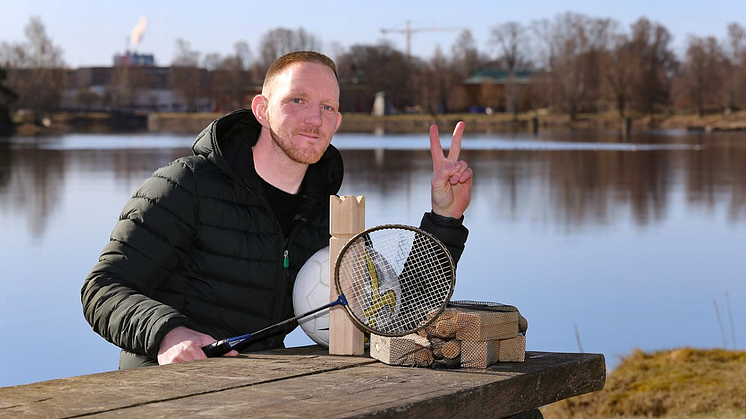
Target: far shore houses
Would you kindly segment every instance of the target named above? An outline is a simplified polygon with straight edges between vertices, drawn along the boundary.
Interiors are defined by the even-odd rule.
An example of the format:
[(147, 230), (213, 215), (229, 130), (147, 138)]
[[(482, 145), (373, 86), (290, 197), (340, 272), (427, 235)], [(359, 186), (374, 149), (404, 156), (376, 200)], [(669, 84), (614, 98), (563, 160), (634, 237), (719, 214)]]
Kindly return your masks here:
[[(251, 98), (261, 91), (261, 77), (250, 71), (177, 66), (157, 66), (153, 55), (127, 52), (122, 55), (115, 55), (112, 66), (81, 67), (76, 69), (54, 70), (63, 87), (59, 105), (62, 110), (77, 111), (202, 112), (227, 112), (234, 109), (250, 106)], [(455, 84), (450, 95), (449, 112), (494, 113), (518, 113), (545, 107), (548, 101), (546, 85), (548, 72), (510, 71), (495, 69), (484, 69)], [(352, 78), (340, 70), (340, 82), (342, 94), (341, 111), (345, 113), (372, 113), (377, 98), (385, 101), (385, 92), (371, 92), (370, 86), (366, 86), (366, 74), (357, 74)], [(427, 112), (424, 106), (415, 105), (406, 109), (397, 109), (392, 106), (384, 106), (385, 113)], [(430, 109), (442, 113), (445, 109)]]

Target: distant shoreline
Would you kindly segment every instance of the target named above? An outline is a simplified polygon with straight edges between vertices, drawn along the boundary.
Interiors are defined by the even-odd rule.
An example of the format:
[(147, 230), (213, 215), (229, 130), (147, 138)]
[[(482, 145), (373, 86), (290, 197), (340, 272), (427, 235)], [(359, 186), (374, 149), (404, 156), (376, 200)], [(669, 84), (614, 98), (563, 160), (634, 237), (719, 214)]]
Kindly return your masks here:
[[(467, 123), (467, 132), (535, 132), (574, 129), (624, 130), (624, 120), (614, 113), (581, 115), (573, 122), (565, 115), (542, 115), (538, 116), (528, 113), (515, 116), (504, 114), (491, 115), (481, 114), (409, 115), (372, 116), (367, 114), (344, 114), (338, 133), (380, 133), (399, 134), (427, 132), (429, 126), (435, 123), (444, 130), (451, 129), (461, 119)], [(225, 113), (182, 113), (66, 112), (54, 114), (41, 124), (30, 121), (20, 121), (15, 135), (21, 136), (68, 133), (106, 133), (139, 132), (188, 134), (196, 135), (213, 120)], [(633, 132), (659, 129), (685, 130), (701, 132), (734, 131), (746, 131), (746, 110), (727, 115), (719, 114), (700, 116), (693, 114), (658, 115), (654, 118), (646, 116), (629, 118), (629, 127)]]

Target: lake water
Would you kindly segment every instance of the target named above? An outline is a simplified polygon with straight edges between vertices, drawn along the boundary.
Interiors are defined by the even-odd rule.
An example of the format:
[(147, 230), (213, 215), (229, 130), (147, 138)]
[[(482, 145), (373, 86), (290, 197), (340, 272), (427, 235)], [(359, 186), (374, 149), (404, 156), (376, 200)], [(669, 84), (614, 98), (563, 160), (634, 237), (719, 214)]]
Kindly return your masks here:
[[(604, 353), (611, 368), (634, 349), (655, 350), (684, 346), (742, 348), (746, 343), (746, 133), (691, 134), (680, 132), (635, 133), (626, 141), (616, 133), (566, 131), (533, 135), (521, 134), (467, 134), (462, 154), (475, 172), (473, 199), (465, 219), (471, 233), (458, 269), (454, 298), (514, 304), (529, 321), (527, 344), (528, 350)], [(149, 135), (67, 135), (58, 137), (0, 139), (0, 336), (0, 387), (116, 369), (119, 350), (92, 332), (82, 315), (79, 287), (96, 261), (125, 202), (142, 181), (159, 167), (188, 152), (193, 136)], [(345, 157), (346, 175), (341, 195), (365, 195), (367, 226), (388, 223), (418, 224), (423, 212), (429, 209), (430, 159), (427, 134), (401, 136), (339, 135), (333, 140)], [(299, 328), (286, 339), (288, 347), (312, 343)]]

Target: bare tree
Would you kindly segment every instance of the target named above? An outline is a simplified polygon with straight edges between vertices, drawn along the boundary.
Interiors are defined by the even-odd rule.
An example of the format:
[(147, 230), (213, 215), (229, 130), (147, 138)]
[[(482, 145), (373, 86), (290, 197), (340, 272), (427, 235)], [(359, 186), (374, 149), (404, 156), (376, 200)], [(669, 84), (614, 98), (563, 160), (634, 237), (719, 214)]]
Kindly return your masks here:
[(551, 69), (552, 89), (555, 103), (570, 114), (571, 120), (575, 120), (580, 111), (595, 111), (601, 82), (600, 73), (601, 58), (608, 47), (610, 20), (606, 19), (592, 19), (580, 14), (567, 13), (556, 17), (553, 22), (537, 22), (533, 24), (534, 31), (542, 37), (542, 52), (548, 59), (547, 64)]
[(307, 32), (302, 27), (296, 30), (292, 30), (283, 28), (278, 28), (271, 30), (263, 35), (261, 40), (259, 49), (261, 57), (259, 63), (261, 74), (267, 71), (272, 62), (280, 56), (287, 53), (299, 50), (319, 50), (321, 47), (321, 42), (316, 36)]
[(261, 89), (260, 83), (255, 81), (254, 74), (250, 71), (251, 63), (251, 54), (248, 45), (244, 42), (237, 42), (234, 46), (234, 54), (220, 59), (215, 68), (211, 73), (211, 90), (216, 102), (216, 106), (219, 111), (227, 111), (239, 108), (247, 105), (248, 97), (255, 93), (258, 93)]
[(612, 22), (611, 44), (609, 50), (603, 57), (601, 63), (601, 71), (604, 81), (603, 88), (607, 95), (613, 100), (617, 112), (621, 118), (627, 117), (627, 110), (632, 92), (632, 87), (635, 80), (635, 72), (640, 66), (639, 62), (640, 58), (634, 51), (628, 35), (617, 31), (617, 22)]
[(475, 105), (468, 99), (469, 94), (462, 82), (466, 79), (473, 75), (480, 69), (485, 67), (489, 59), (478, 50), (476, 41), (470, 30), (463, 30), (451, 46), (451, 54), (450, 67), (452, 75), (456, 78), (449, 94), (449, 111), (456, 111), (466, 110), (471, 105)]
[(725, 98), (727, 109), (732, 110), (746, 108), (746, 28), (734, 22), (728, 25), (728, 36), (725, 49), (727, 63), (725, 79)]
[(27, 41), (16, 45), (3, 43), (0, 49), (0, 59), (8, 69), (8, 85), (14, 89), (19, 98), (14, 104), (15, 108), (27, 109), (33, 113), (35, 119), (39, 119), (43, 114), (58, 108), (62, 92), (64, 88), (64, 64), (62, 50), (53, 43), (39, 17), (32, 17), (24, 30)]
[(456, 86), (460, 80), (449, 60), (442, 52), (439, 45), (422, 74), (423, 81), (422, 84), (421, 100), (419, 102), (424, 106), (426, 111), (431, 114), (440, 114), (450, 112), (450, 96)]
[(529, 50), (530, 45), (527, 27), (518, 22), (511, 21), (493, 27), (491, 33), (491, 40), (498, 52), (498, 59), (503, 65), (508, 74), (508, 79), (505, 85), (505, 109), (516, 117), (524, 97), (526, 93), (525, 89), (517, 85), (517, 71), (526, 70), (530, 69)]
[(721, 109), (723, 105), (721, 93), (724, 89), (723, 65), (725, 58), (722, 48), (714, 37), (701, 38), (693, 36), (689, 38), (686, 56), (679, 79), (681, 83), (677, 96), (687, 99), (695, 108), (701, 117), (709, 110)]
[(534, 60), (534, 65), (539, 68), (551, 69), (551, 63), (555, 56), (555, 46), (552, 41), (553, 37), (553, 26), (551, 21), (546, 19), (532, 21), (529, 26), (531, 35), (528, 42), (531, 42)]
[(185, 67), (198, 67), (201, 55), (200, 51), (192, 50), (191, 48), (191, 44), (184, 39), (178, 38), (176, 41), (176, 53), (172, 61), (172, 66)]
[(8, 73), (2, 68), (0, 68), (0, 136), (7, 136), (13, 133), (15, 129), (11, 116), (10, 109), (10, 104), (18, 99), (18, 95), (9, 87), (4, 84)]
[(652, 22), (643, 17), (631, 25), (631, 33), (630, 40), (632, 44), (632, 53), (639, 58), (638, 67), (636, 71), (632, 104), (634, 108), (652, 116), (655, 110), (656, 105), (668, 103), (670, 96), (670, 81), (677, 64), (675, 57), (670, 45), (672, 40), (670, 32), (660, 24)]
[(402, 52), (397, 50), (388, 42), (383, 42), (377, 45), (354, 45), (337, 59), (337, 67), (342, 85), (345, 92), (342, 97), (341, 109), (359, 112), (370, 112), (374, 100), (378, 92), (385, 92), (387, 101), (390, 106), (397, 109), (403, 109), (413, 104), (413, 89), (410, 81), (413, 77), (409, 70), (416, 72), (419, 66), (415, 59), (408, 63), (407, 58)]
[(203, 109), (208, 104), (204, 103), (207, 94), (207, 71), (198, 67), (201, 55), (197, 50), (192, 50), (189, 42), (182, 39), (177, 39), (176, 46), (177, 52), (174, 57), (171, 68), (170, 81), (172, 88), (180, 92), (184, 100), (186, 111), (198, 111)]
[(453, 71), (461, 78), (466, 78), (472, 75), (478, 69), (483, 66), (487, 59), (481, 56), (476, 45), (476, 42), (470, 30), (463, 30), (451, 46), (451, 57)]
[(221, 62), (223, 59), (219, 53), (207, 53), (202, 60), (202, 67), (209, 71), (213, 71), (217, 70), (220, 66)]
[(253, 59), (253, 55), (251, 49), (249, 45), (246, 41), (239, 41), (234, 44), (234, 49), (235, 57), (239, 60), (240, 64), (242, 70), (248, 70), (252, 63)]
[(530, 45), (527, 28), (522, 23), (512, 21), (494, 26), (491, 31), (491, 42), (497, 51), (498, 58), (507, 70), (513, 71), (530, 67), (529, 52)]

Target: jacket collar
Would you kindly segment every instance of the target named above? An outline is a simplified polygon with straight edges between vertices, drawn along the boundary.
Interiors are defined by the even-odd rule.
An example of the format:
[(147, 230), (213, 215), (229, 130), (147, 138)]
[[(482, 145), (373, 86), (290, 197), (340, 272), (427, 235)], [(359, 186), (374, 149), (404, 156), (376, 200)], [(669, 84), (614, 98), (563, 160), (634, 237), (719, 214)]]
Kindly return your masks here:
[[(262, 127), (255, 117), (250, 109), (239, 109), (215, 120), (198, 135), (192, 146), (193, 154), (201, 156), (214, 163), (235, 180), (242, 181), (235, 168), (239, 165), (250, 165), (251, 173), (258, 178), (253, 168), (253, 162), (251, 149), (258, 140)], [(318, 163), (309, 166), (303, 182), (303, 193), (328, 199), (327, 195), (336, 195), (340, 188), (343, 178), (343, 164), (341, 154), (334, 146), (330, 145)]]

